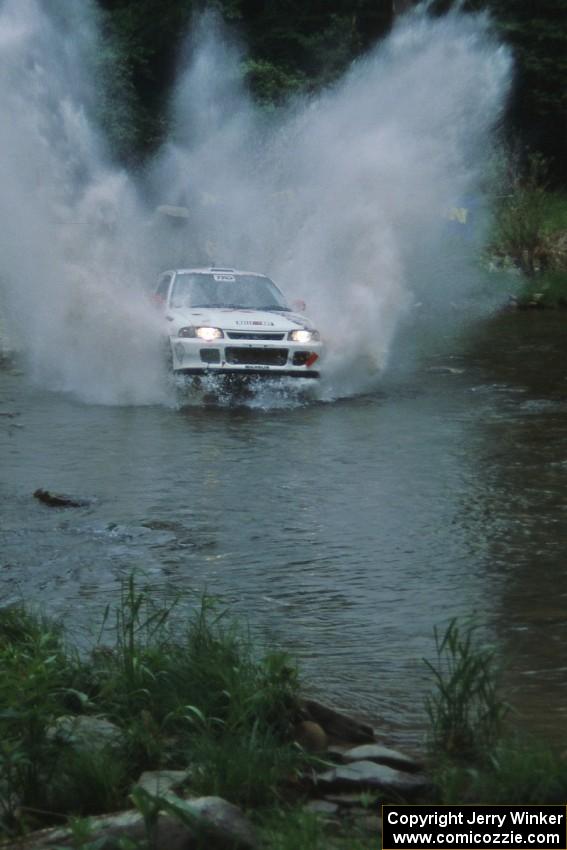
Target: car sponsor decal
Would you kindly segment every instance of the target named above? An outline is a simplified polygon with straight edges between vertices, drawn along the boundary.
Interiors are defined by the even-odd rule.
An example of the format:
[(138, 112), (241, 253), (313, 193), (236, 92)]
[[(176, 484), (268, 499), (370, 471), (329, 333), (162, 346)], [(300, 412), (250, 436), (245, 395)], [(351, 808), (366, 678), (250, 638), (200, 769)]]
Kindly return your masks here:
[(236, 279), (234, 275), (230, 274), (214, 274), (213, 276), (215, 281), (220, 282), (235, 282)]
[(237, 325), (254, 326), (274, 326), (273, 322), (264, 321), (256, 320), (238, 320), (234, 323)]

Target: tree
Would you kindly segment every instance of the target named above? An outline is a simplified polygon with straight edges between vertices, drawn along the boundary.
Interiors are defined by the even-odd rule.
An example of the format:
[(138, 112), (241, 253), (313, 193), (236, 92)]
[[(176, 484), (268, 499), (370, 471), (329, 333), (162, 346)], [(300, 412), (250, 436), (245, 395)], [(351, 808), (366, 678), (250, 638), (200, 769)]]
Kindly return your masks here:
[(103, 12), (103, 30), (106, 58), (106, 75), (107, 91), (104, 98), (104, 123), (116, 154), (123, 160), (130, 161), (142, 158), (159, 144), (165, 132), (167, 98), (174, 77), (180, 45), (187, 30), (194, 5), (193, 0), (97, 0)]
[(118, 156), (127, 160), (142, 158), (153, 150), (165, 134), (168, 97), (172, 86), (181, 44), (188, 29), (193, 12), (207, 5), (216, 7), (224, 18), (239, 31), (250, 52), (241, 69), (257, 99), (262, 104), (278, 105), (297, 92), (315, 90), (335, 80), (356, 56), (387, 31), (391, 24), (394, 7), (393, 0), (245, 0), (138, 0), (97, 0), (103, 12), (106, 48), (104, 59), (108, 72), (106, 76), (108, 85), (104, 100), (105, 125)]
[[(239, 31), (249, 51), (242, 69), (258, 102), (277, 106), (297, 92), (316, 90), (334, 81), (354, 59), (388, 31), (395, 16), (416, 0), (207, 0), (106, 0), (97, 0), (104, 13), (107, 67), (113, 69), (107, 95), (107, 125), (120, 157), (145, 157), (165, 135), (168, 98), (175, 74), (179, 50), (195, 10), (211, 4)], [(567, 0), (467, 0), (469, 10), (487, 9), (493, 17), (497, 30), (514, 51), (517, 64), (516, 80), (509, 112), (511, 124), (527, 143), (555, 160), (555, 174), (567, 179), (565, 156), (567, 139)], [(455, 0), (437, 0), (435, 8), (439, 14), (451, 7)]]
[(513, 48), (517, 63), (517, 79), (510, 110), (511, 122), (518, 128), (531, 147), (539, 149), (554, 161), (554, 170), (557, 176), (567, 180), (567, 0), (540, 0), (529, 2), (525, 0), (489, 0), (489, 4), (504, 38)]

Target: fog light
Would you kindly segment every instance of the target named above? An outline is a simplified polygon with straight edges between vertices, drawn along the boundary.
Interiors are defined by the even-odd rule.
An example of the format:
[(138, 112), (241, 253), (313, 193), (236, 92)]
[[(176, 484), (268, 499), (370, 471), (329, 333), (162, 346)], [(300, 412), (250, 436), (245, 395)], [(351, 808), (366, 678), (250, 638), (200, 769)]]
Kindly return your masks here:
[(215, 349), (206, 348), (208, 349), (200, 349), (200, 355), (202, 362), (211, 364), (215, 363), (216, 364), (220, 363), (220, 350)]

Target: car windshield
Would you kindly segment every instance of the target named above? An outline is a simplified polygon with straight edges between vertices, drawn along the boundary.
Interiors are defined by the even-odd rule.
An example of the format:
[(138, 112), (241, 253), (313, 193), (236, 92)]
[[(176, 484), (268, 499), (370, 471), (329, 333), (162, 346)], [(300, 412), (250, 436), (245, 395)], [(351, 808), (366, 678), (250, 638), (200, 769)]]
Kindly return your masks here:
[(172, 308), (185, 307), (197, 308), (213, 307), (289, 311), (289, 309), (281, 292), (268, 277), (253, 275), (238, 275), (227, 273), (187, 273), (183, 272), (176, 275), (170, 301)]

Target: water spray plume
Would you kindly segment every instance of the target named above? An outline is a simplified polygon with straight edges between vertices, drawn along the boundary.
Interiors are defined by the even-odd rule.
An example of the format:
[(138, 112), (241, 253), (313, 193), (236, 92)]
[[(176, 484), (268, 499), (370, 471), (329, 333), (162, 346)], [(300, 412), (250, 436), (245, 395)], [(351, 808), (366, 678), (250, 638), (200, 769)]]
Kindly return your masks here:
[(145, 301), (143, 288), (145, 261), (150, 255), (143, 240), (147, 217), (137, 198), (137, 187), (129, 175), (108, 165), (103, 138), (95, 127), (97, 23), (93, 7), (85, 2), (40, 3), (35, 0), (7, 0), (0, 8), (0, 92), (4, 116), (0, 131), (0, 170), (3, 188), (0, 204), (3, 225), (0, 241), (1, 273), (12, 331), (37, 381), (54, 389), (68, 390), (87, 400), (108, 403), (138, 403), (157, 400), (161, 370), (157, 318)]
[[(33, 371), (52, 386), (69, 390), (90, 401), (138, 403), (163, 400), (165, 381), (160, 367), (158, 319), (143, 297), (157, 269), (215, 263), (261, 271), (273, 277), (291, 298), (302, 298), (329, 343), (326, 388), (330, 394), (356, 391), (385, 367), (399, 323), (416, 301), (426, 299), (437, 305), (466, 295), (471, 276), (443, 272), (446, 257), (452, 271), (461, 267), (471, 246), (451, 236), (446, 211), (472, 197), (480, 205), (482, 180), (508, 90), (511, 71), (510, 54), (492, 38), (488, 17), (453, 11), (442, 17), (432, 17), (422, 8), (400, 19), (387, 39), (352, 66), (343, 79), (317, 97), (298, 99), (287, 108), (268, 113), (253, 103), (240, 75), (242, 51), (214, 14), (201, 15), (189, 37), (172, 102), (171, 135), (148, 168), (144, 183), (109, 164), (102, 137), (93, 120), (97, 21), (91, 4), (60, 0), (54, 7), (31, 0), (8, 0), (0, 8), (0, 92), (8, 118), (0, 129), (0, 168), (5, 189), (0, 206), (5, 225), (0, 240), (1, 272), (12, 317)], [(77, 43), (64, 37), (70, 18), (53, 10), (71, 11), (82, 35)], [(171, 217), (154, 213), (159, 206), (186, 210), (171, 227)]]

